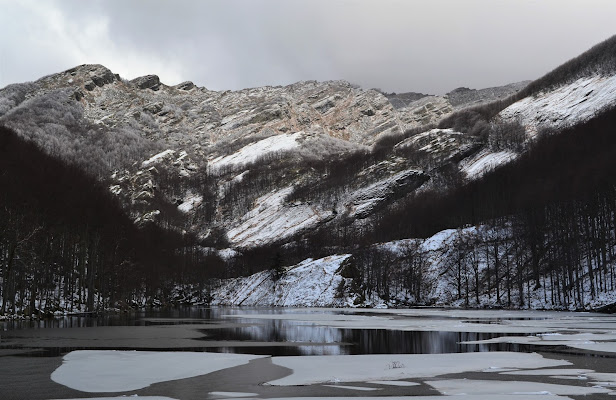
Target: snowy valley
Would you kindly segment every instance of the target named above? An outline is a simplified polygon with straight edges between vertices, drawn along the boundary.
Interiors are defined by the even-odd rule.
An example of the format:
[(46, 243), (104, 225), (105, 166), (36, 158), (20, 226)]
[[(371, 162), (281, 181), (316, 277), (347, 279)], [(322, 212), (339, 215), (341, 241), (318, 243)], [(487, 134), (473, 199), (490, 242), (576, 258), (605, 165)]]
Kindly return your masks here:
[[(63, 222), (42, 222), (20, 214), (19, 202), (5, 216), (11, 228), (0, 243), (4, 252), (2, 314), (98, 310), (173, 303), (286, 306), (387, 306), (440, 305), (445, 306), (568, 309), (598, 309), (614, 304), (614, 234), (613, 183), (602, 184), (612, 144), (604, 133), (613, 118), (616, 95), (614, 72), (593, 59), (615, 40), (609, 39), (572, 62), (535, 81), (481, 90), (459, 88), (443, 96), (368, 91), (344, 81), (299, 82), (292, 85), (217, 92), (186, 82), (168, 87), (154, 74), (128, 81), (101, 65), (83, 65), (27, 83), (10, 85), (0, 90), (0, 124), (19, 140), (30, 144), (76, 176), (105, 189), (105, 195), (94, 194), (121, 223), (117, 232), (91, 232), (100, 222), (83, 222), (83, 235), (62, 227)], [(33, 290), (26, 288), (36, 271), (49, 271)], [(58, 241), (47, 242), (41, 232), (52, 226)], [(582, 165), (576, 170), (564, 159), (566, 153)], [(589, 145), (581, 145), (585, 134), (593, 137)], [(14, 269), (15, 259), (27, 262)], [(120, 253), (109, 253), (106, 248), (122, 249)], [(556, 184), (562, 179), (575, 184)]]

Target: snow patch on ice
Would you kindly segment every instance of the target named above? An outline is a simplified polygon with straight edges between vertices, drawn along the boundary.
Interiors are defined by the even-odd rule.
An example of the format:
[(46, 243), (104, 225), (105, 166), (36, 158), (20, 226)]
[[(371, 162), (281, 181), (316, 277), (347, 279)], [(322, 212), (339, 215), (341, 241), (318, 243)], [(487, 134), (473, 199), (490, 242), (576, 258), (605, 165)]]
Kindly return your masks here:
[(224, 398), (222, 399), (231, 398), (238, 398), (255, 397), (259, 395), (255, 393), (235, 392), (225, 392), (219, 391), (217, 392), (210, 392), (209, 394), (210, 398)]
[(536, 395), (540, 396), (559, 395), (568, 395), (581, 396), (604, 393), (608, 393), (611, 391), (604, 388), (553, 384), (537, 382), (523, 381), (474, 380), (466, 379), (454, 379), (450, 380), (428, 381), (426, 383), (441, 392), (441, 394), (452, 396), (463, 395), (500, 395), (504, 394), (519, 395)]
[(329, 385), (324, 385), (322, 386), (329, 387), (343, 389), (361, 391), (372, 391), (383, 390), (380, 388), (365, 387), (357, 386), (351, 386), (341, 385), (327, 384)]
[(153, 352), (131, 351), (104, 351), (87, 350), (83, 351), (74, 351), (64, 356), (62, 365), (55, 370), (50, 376), (53, 381), (73, 389), (91, 393), (108, 392), (122, 392), (141, 389), (158, 382), (188, 378), (208, 374), (212, 372), (245, 364), (251, 360), (264, 357), (253, 355), (195, 352)]
[(387, 381), (382, 380), (378, 381), (368, 381), (367, 383), (380, 385), (395, 386), (405, 387), (416, 386), (420, 385), (420, 384), (416, 382), (403, 381), (397, 380), (399, 381)]
[[(306, 385), (331, 382), (363, 382), (371, 380), (397, 380), (401, 379), (433, 377), (446, 374), (481, 371), (491, 366), (525, 368), (537, 368), (570, 365), (568, 361), (547, 359), (535, 353), (491, 352), (483, 353), (426, 354), (360, 355), (298, 357), (299, 356), (279, 357), (272, 357), (272, 363), (293, 370), (291, 375), (267, 383), (276, 386), (285, 386)], [(399, 363), (400, 368), (388, 368), (394, 362)]]
[[(126, 400), (130, 399), (139, 400), (178, 400), (173, 398), (168, 397), (156, 396), (140, 396), (135, 395), (128, 397), (124, 396), (112, 397), (95, 397), (81, 398), (77, 398), (63, 399), (66, 400)], [(63, 400), (61, 399), (55, 399), (58, 400)]]

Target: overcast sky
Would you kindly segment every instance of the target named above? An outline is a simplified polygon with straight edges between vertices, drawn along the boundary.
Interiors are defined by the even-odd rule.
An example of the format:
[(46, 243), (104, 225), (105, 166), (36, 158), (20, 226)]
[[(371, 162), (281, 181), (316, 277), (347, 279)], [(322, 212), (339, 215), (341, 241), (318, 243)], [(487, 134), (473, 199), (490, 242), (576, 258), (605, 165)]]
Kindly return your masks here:
[(440, 94), (461, 86), (481, 88), (536, 78), (615, 33), (616, 0), (230, 0), (210, 1), (118, 0), (100, 1), (0, 0), (0, 86), (31, 80), (85, 63), (99, 63), (127, 78), (156, 73), (166, 85), (190, 80), (201, 86), (217, 90), (287, 84), (301, 80), (344, 79), (364, 87), (398, 92), (411, 91)]

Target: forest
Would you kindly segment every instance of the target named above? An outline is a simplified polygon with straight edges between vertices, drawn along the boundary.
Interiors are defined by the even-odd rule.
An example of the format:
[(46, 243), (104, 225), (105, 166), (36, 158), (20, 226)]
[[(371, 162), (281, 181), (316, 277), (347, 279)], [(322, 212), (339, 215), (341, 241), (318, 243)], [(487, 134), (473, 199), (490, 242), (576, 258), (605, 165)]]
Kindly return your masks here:
[(137, 228), (117, 201), (101, 183), (77, 167), (46, 154), (33, 143), (23, 139), (7, 128), (0, 128), (0, 224), (3, 228), (0, 232), (1, 314), (23, 313), (29, 315), (62, 310), (80, 312), (140, 305), (152, 300), (169, 298), (173, 282), (204, 282), (222, 268), (222, 261), (216, 256), (202, 251), (192, 236), (164, 229), (152, 224)]

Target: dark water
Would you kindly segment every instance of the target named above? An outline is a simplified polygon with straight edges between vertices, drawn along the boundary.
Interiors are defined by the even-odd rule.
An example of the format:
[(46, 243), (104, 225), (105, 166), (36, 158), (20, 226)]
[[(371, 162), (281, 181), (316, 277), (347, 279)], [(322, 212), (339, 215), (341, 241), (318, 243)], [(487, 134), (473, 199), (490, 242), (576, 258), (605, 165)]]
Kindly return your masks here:
[[(513, 344), (498, 344), (464, 345), (459, 342), (490, 339), (504, 334), (494, 333), (400, 331), (381, 329), (342, 329), (318, 325), (308, 322), (279, 319), (231, 318), (227, 316), (258, 314), (282, 315), (297, 312), (297, 310), (284, 308), (238, 308), (222, 307), (216, 308), (185, 307), (172, 309), (139, 311), (96, 316), (92, 315), (68, 316), (48, 320), (28, 321), (4, 321), (0, 327), (0, 349), (28, 349), (28, 338), (44, 339), (44, 348), (28, 355), (57, 356), (78, 349), (106, 349), (110, 348), (167, 351), (205, 351), (276, 355), (391, 354), (448, 353), (486, 351), (525, 351), (525, 347)], [(162, 337), (158, 340), (140, 327), (170, 326), (185, 327), (187, 333), (199, 332), (201, 337), (186, 337), (194, 346), (183, 344), (179, 347), (176, 343)], [(314, 309), (314, 313), (344, 313), (344, 310), (322, 310)], [(69, 337), (54, 345), (54, 337), (62, 337), (65, 332)], [(100, 345), (100, 335), (104, 333), (109, 342)], [(75, 332), (80, 333), (78, 341), (69, 336)], [(104, 329), (70, 330), (78, 328), (90, 328), (108, 327)], [(124, 336), (130, 336), (133, 341), (126, 342)], [(127, 327), (135, 327), (127, 332)], [(119, 339), (114, 341), (115, 333)]]

